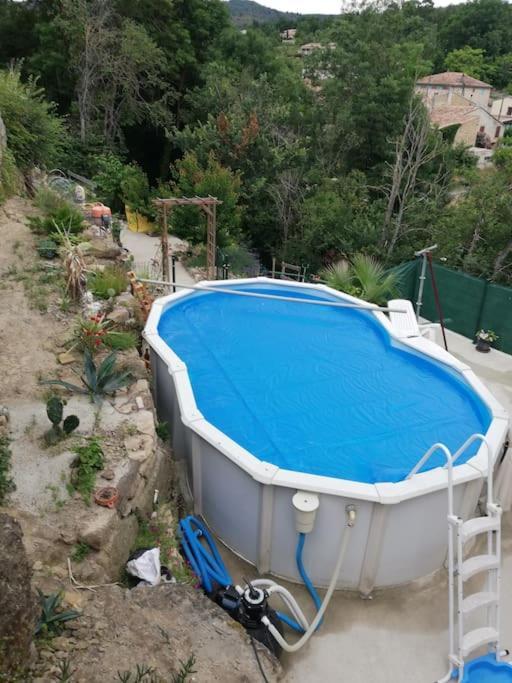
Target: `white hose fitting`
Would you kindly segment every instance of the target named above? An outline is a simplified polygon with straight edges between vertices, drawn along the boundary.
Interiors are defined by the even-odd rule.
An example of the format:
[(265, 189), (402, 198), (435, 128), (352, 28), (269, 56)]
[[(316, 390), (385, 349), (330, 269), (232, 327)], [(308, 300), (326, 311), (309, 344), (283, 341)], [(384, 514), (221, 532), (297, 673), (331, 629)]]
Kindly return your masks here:
[(321, 606), (309, 627), (301, 638), (295, 643), (291, 645), (283, 638), (277, 629), (266, 616), (262, 617), (262, 623), (266, 626), (273, 637), (284, 650), (291, 653), (296, 652), (303, 647), (315, 631), (318, 625), (322, 619), (330, 601), (336, 585), (346, 553), (352, 530), (356, 522), (357, 514), (356, 506), (351, 505), (346, 506), (347, 522), (345, 526), (335, 567), (328, 589)]

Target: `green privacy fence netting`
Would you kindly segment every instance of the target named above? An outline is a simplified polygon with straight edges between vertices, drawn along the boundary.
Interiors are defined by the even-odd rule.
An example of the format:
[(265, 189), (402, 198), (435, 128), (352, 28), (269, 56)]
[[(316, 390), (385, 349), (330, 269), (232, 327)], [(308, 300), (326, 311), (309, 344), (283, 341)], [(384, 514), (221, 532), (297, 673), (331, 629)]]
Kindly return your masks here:
[[(434, 262), (434, 270), (446, 325), (450, 329), (472, 339), (479, 329), (492, 329), (500, 337), (494, 347), (512, 355), (512, 288), (492, 284), (483, 279), (450, 269)], [(421, 259), (399, 265), (392, 270), (398, 274), (400, 296), (411, 300), (416, 305), (418, 294)], [(439, 316), (435, 303), (430, 274), (427, 268), (421, 316), (429, 320), (439, 322)]]

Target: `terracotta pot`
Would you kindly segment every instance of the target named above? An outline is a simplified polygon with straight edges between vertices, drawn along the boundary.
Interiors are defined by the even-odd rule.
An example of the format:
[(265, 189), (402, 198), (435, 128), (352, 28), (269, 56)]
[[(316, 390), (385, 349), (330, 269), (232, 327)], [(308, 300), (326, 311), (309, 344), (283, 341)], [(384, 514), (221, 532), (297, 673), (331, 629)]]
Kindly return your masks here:
[(96, 504), (113, 509), (116, 505), (119, 499), (119, 492), (117, 488), (110, 486), (106, 486), (96, 491), (94, 495), (94, 499)]

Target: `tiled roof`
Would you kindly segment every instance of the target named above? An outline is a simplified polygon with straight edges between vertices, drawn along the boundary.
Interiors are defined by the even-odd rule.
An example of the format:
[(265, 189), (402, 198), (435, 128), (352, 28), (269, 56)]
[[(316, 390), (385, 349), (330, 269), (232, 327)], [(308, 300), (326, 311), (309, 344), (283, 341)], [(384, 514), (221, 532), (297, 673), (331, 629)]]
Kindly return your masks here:
[(429, 112), (431, 121), (440, 128), (444, 128), (451, 125), (458, 124), (462, 124), (474, 118), (478, 118), (478, 111), (477, 107), (467, 106), (452, 106), (449, 105), (440, 107)]
[(418, 80), (416, 84), (423, 85), (445, 85), (454, 87), (487, 88), (491, 89), (492, 86), (486, 83), (461, 72), (442, 72), (444, 73), (435, 74), (427, 76)]

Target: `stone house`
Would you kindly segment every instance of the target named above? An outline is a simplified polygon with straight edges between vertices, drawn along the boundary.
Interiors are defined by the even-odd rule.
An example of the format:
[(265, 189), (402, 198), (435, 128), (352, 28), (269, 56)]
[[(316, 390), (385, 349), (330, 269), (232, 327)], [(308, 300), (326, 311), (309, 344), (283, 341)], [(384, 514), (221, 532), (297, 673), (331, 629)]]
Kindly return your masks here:
[(423, 98), (427, 103), (441, 95), (458, 95), (484, 108), (488, 108), (492, 86), (486, 83), (461, 72), (445, 72), (431, 75), (419, 79), (416, 83), (416, 90)]
[(282, 42), (290, 43), (294, 43), (295, 41), (297, 30), (296, 28), (288, 28), (290, 29), (285, 29), (281, 31), (280, 35)]
[(454, 137), (454, 144), (462, 144), (472, 147), (492, 147), (503, 136), (504, 127), (501, 121), (492, 113), (489, 103), (491, 89), (490, 85), (459, 72), (448, 72), (441, 74), (435, 74), (419, 80), (416, 84), (416, 92), (421, 95), (429, 112), (432, 123), (442, 130), (453, 127), (457, 127)]
[(493, 100), (491, 106), (491, 111), (494, 116), (499, 119), (505, 128), (512, 127), (512, 96), (509, 95), (504, 97)]

